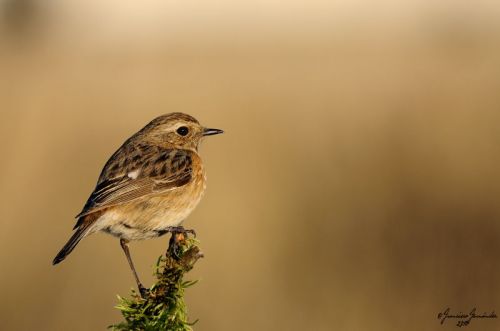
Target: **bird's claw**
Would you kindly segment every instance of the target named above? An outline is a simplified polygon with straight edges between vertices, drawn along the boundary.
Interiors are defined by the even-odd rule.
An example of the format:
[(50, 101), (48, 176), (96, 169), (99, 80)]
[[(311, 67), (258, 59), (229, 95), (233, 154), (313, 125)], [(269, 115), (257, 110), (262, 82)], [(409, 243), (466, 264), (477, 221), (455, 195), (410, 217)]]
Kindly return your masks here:
[(149, 295), (149, 289), (145, 288), (141, 283), (139, 286), (138, 284), (139, 293), (140, 291), (141, 298), (146, 299)]
[(194, 230), (190, 229), (184, 229), (184, 227), (180, 226), (177, 227), (173, 227), (169, 228), (169, 230), (172, 234), (171, 239), (170, 237), (169, 247), (167, 251), (167, 255), (169, 253), (175, 257), (176, 259), (180, 258), (182, 248), (180, 247), (182, 246), (181, 242), (185, 241), (187, 237), (188, 233), (196, 237), (196, 233)]
[(194, 236), (196, 239), (196, 233), (194, 229), (185, 229), (184, 227), (180, 226), (177, 226), (173, 227), (169, 227), (168, 230), (170, 232), (174, 235), (175, 234), (190, 234)]

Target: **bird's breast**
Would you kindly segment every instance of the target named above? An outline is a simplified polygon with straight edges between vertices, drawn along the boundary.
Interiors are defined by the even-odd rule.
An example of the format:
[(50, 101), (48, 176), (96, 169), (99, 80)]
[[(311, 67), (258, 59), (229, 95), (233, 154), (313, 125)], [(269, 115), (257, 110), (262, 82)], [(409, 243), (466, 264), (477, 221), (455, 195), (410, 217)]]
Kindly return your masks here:
[(118, 237), (129, 240), (141, 240), (159, 236), (165, 233), (166, 228), (180, 225), (189, 215), (199, 203), (206, 187), (206, 177), (201, 161), (197, 166), (193, 167), (193, 175), (190, 181), (185, 185), (162, 193), (157, 195), (151, 195), (121, 206), (117, 206), (104, 213), (99, 219), (100, 229)]

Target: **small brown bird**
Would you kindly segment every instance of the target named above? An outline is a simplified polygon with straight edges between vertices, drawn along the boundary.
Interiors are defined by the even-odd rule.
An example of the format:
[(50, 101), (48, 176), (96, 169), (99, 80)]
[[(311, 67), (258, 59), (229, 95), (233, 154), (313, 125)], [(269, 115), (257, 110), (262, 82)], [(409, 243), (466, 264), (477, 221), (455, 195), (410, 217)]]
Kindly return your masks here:
[(205, 175), (201, 158), (198, 154), (198, 147), (205, 136), (223, 133), (223, 130), (203, 128), (194, 117), (181, 113), (171, 113), (156, 118), (126, 141), (111, 157), (103, 168), (95, 188), (85, 205), (81, 213), (76, 216), (77, 220), (73, 235), (53, 260), (54, 265), (64, 260), (72, 251), (82, 238), (99, 231), (103, 231), (119, 238), (121, 246), (124, 251), (140, 291), (144, 295), (145, 289), (140, 282), (131, 259), (128, 247), (129, 241), (158, 237), (167, 233), (187, 231), (180, 226), (184, 220), (198, 204), (205, 189)]

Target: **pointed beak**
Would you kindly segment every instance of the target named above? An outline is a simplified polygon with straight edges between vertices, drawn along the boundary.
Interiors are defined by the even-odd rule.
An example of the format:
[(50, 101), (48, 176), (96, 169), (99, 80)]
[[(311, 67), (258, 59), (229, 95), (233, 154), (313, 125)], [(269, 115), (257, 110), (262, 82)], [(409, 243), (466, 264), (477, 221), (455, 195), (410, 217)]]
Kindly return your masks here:
[(203, 132), (203, 136), (207, 136), (220, 134), (224, 133), (224, 131), (219, 129), (208, 128), (204, 128)]

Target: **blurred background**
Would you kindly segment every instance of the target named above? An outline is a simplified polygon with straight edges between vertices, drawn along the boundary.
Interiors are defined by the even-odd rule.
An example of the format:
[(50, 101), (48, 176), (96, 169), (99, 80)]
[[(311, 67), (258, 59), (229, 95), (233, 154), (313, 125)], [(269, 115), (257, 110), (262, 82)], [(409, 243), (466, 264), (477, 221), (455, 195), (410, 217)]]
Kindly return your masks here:
[[(0, 322), (2, 330), (102, 330), (122, 318), (115, 308), (116, 294), (127, 295), (135, 284), (117, 239), (101, 233), (85, 239), (64, 263), (53, 268), (51, 260), (69, 237), (77, 214), (92, 191), (103, 164), (125, 139), (160, 114), (176, 111), (190, 113), (207, 126), (225, 129), (226, 134), (207, 140), (201, 150), (208, 176), (208, 189), (202, 202), (184, 225), (196, 229), (205, 255), (189, 276), (201, 281), (186, 293), (191, 320), (200, 319), (194, 330), (455, 330), (453, 320), (440, 325), (436, 315), (448, 307), (453, 311), (500, 311), (500, 203), (500, 6), (498, 1), (346, 1), (194, 1), (0, 0), (0, 136), (3, 150), (0, 165)], [(168, 237), (131, 244), (132, 255), (145, 284), (151, 283), (152, 265), (167, 246)], [(498, 320), (473, 320), (469, 330), (499, 330)]]

